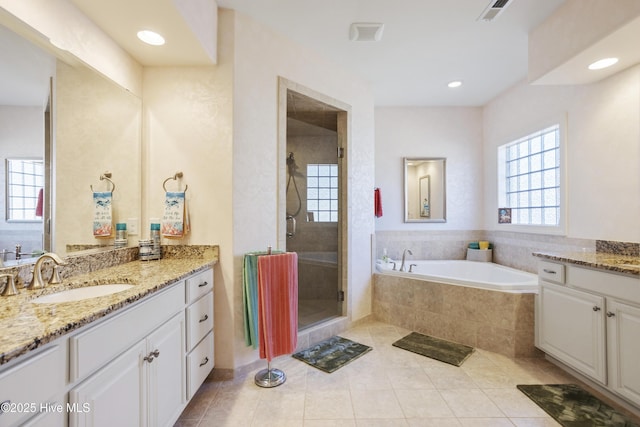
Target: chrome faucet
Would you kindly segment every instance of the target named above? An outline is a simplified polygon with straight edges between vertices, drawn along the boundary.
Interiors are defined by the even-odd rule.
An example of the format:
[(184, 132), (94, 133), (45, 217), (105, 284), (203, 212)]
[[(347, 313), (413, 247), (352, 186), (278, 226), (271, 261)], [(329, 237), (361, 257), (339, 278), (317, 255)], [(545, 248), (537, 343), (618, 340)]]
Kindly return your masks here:
[(59, 256), (54, 253), (48, 252), (39, 257), (34, 266), (33, 273), (33, 277), (27, 289), (40, 289), (45, 288), (46, 284), (43, 279), (42, 274), (42, 264), (49, 260), (55, 263), (53, 270), (52, 275), (48, 283), (60, 283), (60, 279), (59, 272), (57, 266), (67, 265), (67, 262), (63, 261)]
[(404, 270), (405, 272), (405, 262), (406, 254), (413, 255), (412, 251), (409, 249), (405, 249), (403, 252), (401, 264), (399, 271), (403, 272)]

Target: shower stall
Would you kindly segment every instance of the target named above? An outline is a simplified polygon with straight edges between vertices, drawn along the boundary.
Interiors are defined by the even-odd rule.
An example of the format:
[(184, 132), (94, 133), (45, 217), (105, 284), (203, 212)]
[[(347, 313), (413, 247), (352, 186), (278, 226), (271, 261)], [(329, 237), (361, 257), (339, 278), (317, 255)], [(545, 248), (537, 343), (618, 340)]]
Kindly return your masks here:
[(298, 307), (298, 328), (301, 330), (342, 314), (343, 295), (340, 281), (341, 275), (339, 259), (341, 215), (340, 197), (342, 186), (338, 153), (337, 112), (327, 110), (326, 105), (298, 93), (289, 91), (286, 148), (286, 249), (298, 253), (299, 294)]

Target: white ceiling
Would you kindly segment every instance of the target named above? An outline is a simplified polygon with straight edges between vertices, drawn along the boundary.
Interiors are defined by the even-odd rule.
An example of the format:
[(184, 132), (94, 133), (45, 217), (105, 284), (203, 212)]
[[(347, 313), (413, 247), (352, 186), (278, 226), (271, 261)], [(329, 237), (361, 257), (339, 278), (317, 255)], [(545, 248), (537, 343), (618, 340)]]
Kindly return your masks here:
[[(527, 75), (527, 34), (554, 11), (565, 0), (513, 0), (496, 19), (490, 22), (479, 21), (478, 17), (493, 0), (234, 0), (217, 0), (220, 7), (231, 8), (251, 17), (301, 45), (350, 70), (371, 82), (376, 105), (431, 106), (481, 106)], [(70, 0), (144, 66), (211, 63), (175, 6), (181, 0)], [(349, 27), (352, 22), (380, 22), (385, 24), (382, 40), (378, 42), (354, 42), (349, 40)], [(143, 45), (135, 36), (137, 29), (158, 29), (167, 38), (167, 44), (160, 48)], [(445, 85), (452, 80), (463, 80), (463, 86), (454, 90)]]
[[(219, 7), (236, 9), (291, 39), (352, 70), (372, 83), (376, 105), (441, 106), (476, 106), (483, 105), (509, 87), (527, 76), (527, 47), (528, 33), (562, 4), (564, 0), (513, 0), (495, 20), (488, 22), (476, 20), (486, 8), (494, 0), (364, 0), (218, 0)], [(382, 40), (378, 42), (349, 42), (349, 25), (354, 22), (380, 22), (385, 24)], [(464, 85), (454, 91), (446, 86), (451, 80), (462, 80)]]

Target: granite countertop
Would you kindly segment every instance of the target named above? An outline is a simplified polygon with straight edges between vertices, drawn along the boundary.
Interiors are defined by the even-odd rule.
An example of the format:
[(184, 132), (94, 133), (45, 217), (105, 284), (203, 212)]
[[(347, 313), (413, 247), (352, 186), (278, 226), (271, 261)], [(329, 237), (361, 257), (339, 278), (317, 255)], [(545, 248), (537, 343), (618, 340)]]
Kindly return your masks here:
[(609, 253), (595, 252), (564, 252), (560, 253), (546, 252), (537, 252), (532, 255), (549, 260), (564, 262), (592, 268), (602, 270), (632, 275), (640, 277), (640, 256), (621, 255)]
[[(33, 290), (21, 289), (19, 295), (11, 296), (0, 296), (0, 366), (5, 363), (113, 312), (123, 308), (192, 274), (209, 268), (217, 262), (217, 256), (209, 255), (198, 258), (165, 258), (154, 261), (134, 261), (84, 274), (71, 277), (59, 285), (49, 285), (45, 289)], [(73, 302), (38, 304), (31, 302), (37, 297), (67, 289), (109, 283), (128, 283), (136, 286), (115, 294)]]

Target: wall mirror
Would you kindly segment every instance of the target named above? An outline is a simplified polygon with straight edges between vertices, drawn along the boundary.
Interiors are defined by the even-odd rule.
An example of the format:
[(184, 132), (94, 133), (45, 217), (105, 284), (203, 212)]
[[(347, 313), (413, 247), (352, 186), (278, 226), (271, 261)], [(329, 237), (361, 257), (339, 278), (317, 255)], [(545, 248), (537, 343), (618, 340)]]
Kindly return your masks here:
[(445, 190), (446, 178), (446, 158), (404, 158), (404, 182), (405, 222), (446, 222), (446, 194)]
[[(36, 257), (29, 256), (35, 251), (54, 251), (63, 256), (71, 248), (103, 247), (112, 248), (113, 241), (94, 239), (92, 232), (92, 197), (90, 185), (102, 192), (106, 182), (99, 179), (101, 174), (108, 170), (119, 185), (114, 194), (114, 222), (131, 218), (140, 218), (142, 201), (141, 186), (141, 128), (142, 114), (141, 99), (77, 61), (71, 65), (59, 59), (50, 51), (37, 46), (29, 40), (31, 33), (18, 34), (8, 28), (21, 28), (13, 17), (3, 15), (0, 24), (0, 55), (3, 59), (0, 69), (0, 176), (0, 199), (2, 216), (0, 220), (0, 258), (7, 267), (15, 263), (15, 245), (20, 245), (24, 254), (19, 263), (35, 262)], [(6, 168), (8, 158), (43, 159), (45, 179), (43, 185), (43, 215), (41, 221), (23, 221), (7, 220)]]

